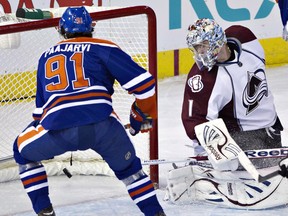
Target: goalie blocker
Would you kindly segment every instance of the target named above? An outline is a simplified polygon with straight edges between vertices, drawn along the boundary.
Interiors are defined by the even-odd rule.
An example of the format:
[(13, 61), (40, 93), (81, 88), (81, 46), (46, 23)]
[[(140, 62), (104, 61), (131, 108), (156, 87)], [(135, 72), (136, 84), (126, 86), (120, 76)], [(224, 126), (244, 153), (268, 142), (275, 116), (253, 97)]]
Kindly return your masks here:
[(202, 147), (204, 148), (208, 155), (209, 160), (212, 164), (215, 169), (220, 170), (236, 170), (238, 167), (238, 156), (242, 150), (240, 148), (232, 138), (229, 133), (227, 129), (225, 124), (222, 119), (218, 119), (211, 121), (195, 126), (195, 132), (197, 137)]

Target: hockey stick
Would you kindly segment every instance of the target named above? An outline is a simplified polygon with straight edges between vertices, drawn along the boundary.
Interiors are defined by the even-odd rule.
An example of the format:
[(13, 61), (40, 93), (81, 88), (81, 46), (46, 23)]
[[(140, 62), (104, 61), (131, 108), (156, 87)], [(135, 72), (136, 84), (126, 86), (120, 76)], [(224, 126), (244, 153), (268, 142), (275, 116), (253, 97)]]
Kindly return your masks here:
[[(249, 150), (245, 150), (245, 154), (250, 158), (252, 159), (263, 158), (274, 158), (288, 156), (288, 146), (284, 146), (280, 148), (266, 149)], [(193, 146), (185, 144), (187, 145), (184, 145), (190, 148), (194, 148)]]
[(279, 175), (280, 170), (277, 170), (275, 171), (263, 176), (259, 175), (258, 183), (259, 181), (260, 183), (265, 181), (269, 179), (278, 175)]
[[(190, 158), (175, 160), (160, 159), (144, 160), (143, 160), (141, 164), (144, 165), (155, 165), (173, 163), (181, 163), (193, 161), (200, 161), (202, 160), (197, 160), (197, 157), (188, 157)], [(205, 156), (204, 155), (204, 160), (208, 160), (209, 159)]]
[(255, 159), (272, 158), (276, 158), (287, 157), (288, 155), (288, 147), (283, 147), (283, 148), (265, 149), (249, 150), (245, 150), (244, 152), (249, 159)]
[[(208, 160), (208, 158), (204, 156), (199, 157), (202, 158), (199, 160), (198, 159), (200, 158), (196, 157), (193, 157), (181, 160), (170, 160), (162, 159), (146, 160), (142, 161), (142, 165), (150, 165), (169, 164), (189, 162), (193, 162), (193, 165), (199, 165), (203, 166), (203, 163), (199, 162), (199, 161), (203, 161), (203, 157), (205, 161), (206, 160)], [(247, 172), (249, 172), (252, 177), (257, 181), (259, 182), (263, 182), (275, 176), (279, 175), (279, 170), (274, 171), (266, 175), (260, 175), (256, 168), (255, 168), (253, 164), (250, 164), (253, 166), (247, 165), (250, 167), (244, 167), (245, 166), (241, 163), (243, 167), (245, 168)], [(250, 163), (251, 163), (249, 159), (248, 159)], [(239, 157), (241, 157), (240, 154)], [(244, 158), (246, 157), (247, 159), (246, 155)]]
[[(272, 158), (276, 158), (287, 157), (288, 155), (288, 148), (276, 148), (274, 149), (266, 149), (252, 150), (248, 150), (244, 151), (246, 155), (249, 159), (255, 159)], [(208, 160), (208, 156), (194, 156), (184, 159), (177, 159), (173, 160), (161, 159), (143, 160), (142, 165), (154, 165), (172, 163), (178, 163), (194, 161), (204, 161)]]
[(238, 158), (241, 164), (245, 169), (256, 181), (261, 182), (265, 181), (277, 175), (278, 175), (280, 170), (277, 170), (266, 175), (261, 175), (243, 151), (242, 151), (238, 154)]

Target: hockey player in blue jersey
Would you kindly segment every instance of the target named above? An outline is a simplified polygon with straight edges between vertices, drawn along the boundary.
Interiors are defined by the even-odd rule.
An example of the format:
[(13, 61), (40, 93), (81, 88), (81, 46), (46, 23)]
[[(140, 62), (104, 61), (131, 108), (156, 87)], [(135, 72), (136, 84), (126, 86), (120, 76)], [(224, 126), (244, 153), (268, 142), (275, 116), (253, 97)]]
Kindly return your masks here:
[(281, 18), (283, 26), (283, 32), (282, 36), (284, 40), (288, 41), (288, 0), (276, 0), (276, 3), (277, 1), (279, 6)]
[(135, 96), (135, 101), (131, 107), (130, 121), (131, 127), (129, 132), (134, 136), (143, 128), (148, 129), (152, 127), (152, 121), (157, 118), (156, 108), (155, 81), (151, 74), (136, 63), (114, 43), (110, 41), (92, 38), (93, 27), (91, 18), (85, 7), (69, 7), (63, 14), (59, 22), (59, 33), (66, 39), (44, 51), (39, 60), (37, 74), (36, 108), (33, 114), (34, 120), (16, 139), (14, 145), (14, 157), (19, 166), (20, 177), (26, 191), (32, 203), (34, 211), (39, 215), (55, 215), (49, 196), (47, 177), (45, 169), (41, 162), (68, 151), (92, 149), (100, 154), (114, 172), (117, 178), (124, 182), (133, 201), (146, 216), (164, 216), (165, 214), (157, 199), (153, 185), (149, 177), (143, 172), (140, 160), (136, 155), (133, 145), (112, 107), (113, 84), (116, 79), (124, 89)]

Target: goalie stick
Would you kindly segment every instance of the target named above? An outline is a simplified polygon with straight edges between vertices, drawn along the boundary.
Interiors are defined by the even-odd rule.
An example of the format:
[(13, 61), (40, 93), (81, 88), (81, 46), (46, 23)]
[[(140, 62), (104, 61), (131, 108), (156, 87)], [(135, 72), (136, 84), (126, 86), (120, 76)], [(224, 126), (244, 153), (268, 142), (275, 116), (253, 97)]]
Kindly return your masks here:
[[(198, 157), (191, 157), (186, 159), (180, 160), (170, 160), (162, 159), (146, 160), (142, 161), (142, 165), (153, 165), (166, 164), (168, 163), (173, 164), (183, 162), (193, 162), (193, 165), (198, 165), (203, 166), (203, 163), (199, 163), (199, 161), (208, 160), (208, 158), (204, 156), (205, 157), (202, 156)], [(279, 175), (280, 170), (278, 170), (278, 169), (266, 175), (260, 175), (256, 168), (255, 168), (253, 164), (251, 164), (252, 166), (248, 168), (247, 166), (245, 167), (246, 171), (250, 173), (250, 174), (253, 178), (254, 179), (259, 182), (263, 182), (275, 176)], [(249, 172), (247, 169), (253, 170)], [(250, 161), (249, 158), (248, 160)], [(243, 165), (242, 162), (241, 164)]]
[[(266, 149), (252, 150), (248, 150), (244, 151), (248, 158), (250, 159), (254, 159), (273, 158), (278, 158), (287, 157), (288, 155), (288, 148), (276, 148), (274, 149)], [(177, 159), (173, 160), (161, 159), (143, 160), (142, 163), (142, 165), (154, 165), (170, 163), (178, 163), (194, 161), (204, 161), (208, 160), (208, 156), (192, 156), (185, 159)]]
[(241, 164), (246, 170), (256, 181), (261, 182), (265, 181), (279, 174), (280, 170), (277, 170), (266, 175), (261, 175), (243, 151), (241, 151), (238, 156), (238, 158)]

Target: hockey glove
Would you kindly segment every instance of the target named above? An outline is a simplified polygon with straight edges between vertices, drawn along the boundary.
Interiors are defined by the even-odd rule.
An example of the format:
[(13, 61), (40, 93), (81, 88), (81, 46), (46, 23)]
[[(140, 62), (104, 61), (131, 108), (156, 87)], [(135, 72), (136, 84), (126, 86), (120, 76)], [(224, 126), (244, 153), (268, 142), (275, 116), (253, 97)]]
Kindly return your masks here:
[(154, 121), (150, 117), (145, 115), (136, 104), (135, 102), (134, 102), (131, 107), (130, 116), (130, 126), (129, 130), (130, 134), (134, 136), (140, 132), (138, 131), (144, 132), (148, 132), (152, 127), (152, 121)]
[(288, 158), (284, 158), (286, 159), (281, 160), (279, 164), (280, 170), (279, 169), (279, 174), (284, 177), (288, 178)]

